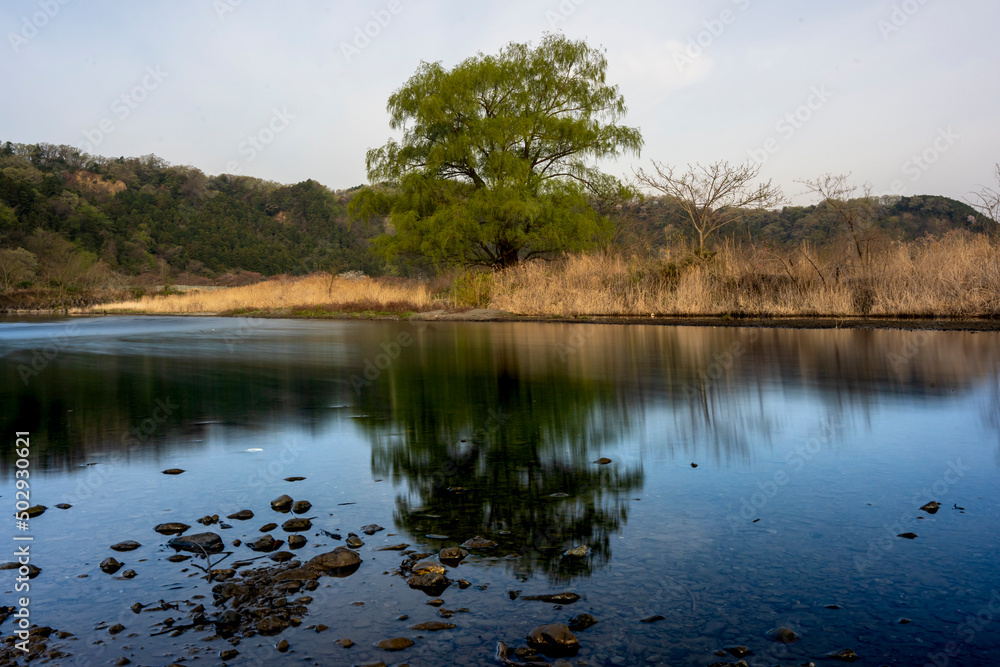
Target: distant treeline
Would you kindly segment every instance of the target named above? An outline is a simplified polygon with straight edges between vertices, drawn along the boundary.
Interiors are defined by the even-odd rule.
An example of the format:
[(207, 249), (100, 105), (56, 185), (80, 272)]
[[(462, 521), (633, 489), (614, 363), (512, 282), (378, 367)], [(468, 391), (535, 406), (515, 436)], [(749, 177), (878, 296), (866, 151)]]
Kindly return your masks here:
[[(240, 274), (270, 275), (357, 270), (369, 274), (412, 273), (414, 267), (392, 265), (371, 250), (369, 241), (386, 230), (382, 219), (349, 222), (346, 205), (361, 186), (336, 192), (310, 179), (290, 186), (245, 176), (208, 176), (194, 167), (171, 165), (154, 155), (112, 158), (89, 155), (67, 145), (0, 143), (0, 291), (32, 287), (82, 288), (141, 275), (163, 284), (209, 281), (238, 281)], [(983, 233), (992, 224), (968, 205), (944, 196), (881, 197), (877, 227), (890, 237), (906, 240), (957, 229)], [(727, 236), (778, 245), (823, 244), (844, 233), (844, 224), (833, 207), (820, 205), (750, 212), (736, 227), (724, 229)], [(648, 250), (674, 243), (691, 233), (675, 204), (662, 197), (652, 197), (618, 211), (619, 223), (642, 237)]]

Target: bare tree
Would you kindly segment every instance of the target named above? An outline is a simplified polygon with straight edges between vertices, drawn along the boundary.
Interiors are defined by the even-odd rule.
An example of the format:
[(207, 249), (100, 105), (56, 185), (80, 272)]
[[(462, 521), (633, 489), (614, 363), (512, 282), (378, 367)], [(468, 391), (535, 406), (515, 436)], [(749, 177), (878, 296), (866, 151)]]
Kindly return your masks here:
[(857, 186), (849, 181), (850, 174), (832, 174), (828, 173), (815, 179), (798, 181), (806, 186), (808, 192), (819, 196), (821, 205), (828, 207), (838, 219), (844, 223), (848, 230), (856, 253), (861, 261), (866, 261), (869, 255), (868, 249), (870, 232), (876, 225), (882, 214), (883, 204), (880, 198), (873, 195), (871, 185)]
[(985, 216), (989, 218), (1000, 226), (1000, 163), (996, 163), (994, 173), (997, 183), (997, 187), (981, 186), (980, 189), (972, 194), (974, 199), (967, 201), (976, 209)]
[(12, 289), (21, 282), (34, 277), (39, 263), (35, 255), (23, 248), (18, 248), (12, 250), (6, 249), (0, 250), (0, 292)]
[(719, 161), (706, 165), (698, 163), (689, 164), (686, 172), (680, 174), (674, 167), (653, 161), (654, 174), (640, 168), (635, 174), (640, 184), (653, 189), (675, 200), (681, 207), (689, 221), (698, 233), (700, 250), (704, 250), (706, 238), (717, 230), (744, 217), (747, 208), (761, 209), (779, 205), (784, 198), (779, 187), (773, 185), (771, 180), (755, 185), (761, 165), (749, 161), (738, 165), (732, 165), (726, 161)]

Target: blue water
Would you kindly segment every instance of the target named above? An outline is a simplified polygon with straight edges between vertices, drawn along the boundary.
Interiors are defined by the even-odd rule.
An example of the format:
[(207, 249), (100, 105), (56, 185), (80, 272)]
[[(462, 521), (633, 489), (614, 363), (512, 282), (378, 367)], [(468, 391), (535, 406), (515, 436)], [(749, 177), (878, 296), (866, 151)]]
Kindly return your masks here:
[[(601, 622), (579, 633), (579, 659), (591, 665), (700, 665), (737, 660), (715, 654), (725, 646), (746, 645), (749, 665), (799, 664), (848, 647), (859, 655), (858, 665), (987, 665), (1000, 648), (1000, 375), (1000, 337), (993, 333), (851, 330), (800, 330), (514, 323), (321, 322), (174, 317), (0, 321), (0, 504), (7, 519), (0, 534), (13, 554), (14, 535), (31, 535), (32, 560), (43, 572), (31, 582), (30, 621), (74, 634), (49, 644), (71, 653), (57, 664), (107, 664), (124, 655), (137, 664), (166, 664), (185, 656), (212, 665), (230, 644), (209, 630), (151, 636), (199, 601), (213, 614), (211, 584), (193, 565), (165, 561), (173, 552), (152, 526), (174, 520), (245, 542), (257, 538), (262, 524), (288, 518), (270, 510), (269, 501), (283, 493), (312, 502), (313, 525), (302, 559), (343, 544), (320, 531), (346, 534), (372, 522), (387, 529), (363, 540), (361, 569), (347, 578), (323, 578), (301, 623), (274, 637), (244, 637), (231, 664), (351, 664), (380, 659), (391, 665), (490, 664), (498, 640), (520, 647), (531, 628), (587, 611)], [(457, 628), (441, 632), (412, 631), (411, 625), (442, 617), (396, 573), (403, 556), (374, 547), (403, 542), (424, 553), (459, 544), (478, 533), (500, 543), (448, 572), (471, 583), (440, 594)], [(24, 533), (14, 526), (16, 431), (30, 432), (30, 501), (49, 507)], [(248, 508), (253, 520), (203, 528), (195, 519)], [(97, 565), (111, 555), (137, 572), (133, 580), (104, 574)], [(561, 608), (522, 597), (563, 591), (583, 597)], [(400, 635), (416, 642), (400, 653), (382, 652), (373, 642)], [(786, 625), (802, 638), (788, 646), (768, 640), (768, 630)], [(132, 613), (130, 605), (178, 600), (179, 610)], [(14, 571), (0, 573), (5, 600), (15, 601)], [(114, 553), (108, 546), (129, 538), (143, 544), (136, 552)], [(258, 555), (241, 545), (224, 565)], [(561, 553), (580, 544), (592, 549), (582, 560)], [(933, 499), (942, 506), (934, 515), (918, 509)], [(344, 636), (356, 642), (349, 650), (333, 643)], [(127, 628), (113, 637), (106, 628), (116, 622)], [(16, 628), (10, 618), (0, 628), (6, 637)], [(273, 648), (283, 638), (291, 645), (285, 654)]]

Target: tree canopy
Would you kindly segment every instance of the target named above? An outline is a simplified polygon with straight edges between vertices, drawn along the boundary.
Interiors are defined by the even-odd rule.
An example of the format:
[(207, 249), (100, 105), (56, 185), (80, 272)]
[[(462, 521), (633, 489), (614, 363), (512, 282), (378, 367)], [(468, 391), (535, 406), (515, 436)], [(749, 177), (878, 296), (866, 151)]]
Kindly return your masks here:
[(617, 124), (627, 111), (618, 87), (605, 83), (606, 60), (603, 52), (560, 35), (548, 34), (535, 49), (529, 43), (510, 43), (495, 56), (479, 54), (447, 71), (440, 63), (422, 63), (413, 76), (389, 98), (390, 125), (403, 136), (367, 153), (368, 176), (374, 187), (359, 195), (351, 210), (357, 216), (390, 215), (394, 233), (379, 240), (387, 254), (421, 257), (437, 264), (508, 266), (530, 257), (585, 248), (608, 229), (608, 222), (591, 205), (592, 198), (619, 195), (626, 186), (594, 165), (594, 161), (640, 150), (643, 141), (638, 129)]

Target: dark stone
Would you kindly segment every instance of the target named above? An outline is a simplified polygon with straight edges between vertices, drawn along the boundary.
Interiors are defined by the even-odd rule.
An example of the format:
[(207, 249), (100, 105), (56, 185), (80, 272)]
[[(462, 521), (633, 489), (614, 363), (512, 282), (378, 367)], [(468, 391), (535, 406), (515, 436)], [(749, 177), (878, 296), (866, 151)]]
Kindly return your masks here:
[(441, 550), (438, 555), (440, 561), (452, 567), (458, 566), (464, 558), (468, 557), (468, 551), (460, 547), (450, 547)]
[(834, 660), (853, 663), (859, 659), (858, 655), (851, 649), (843, 649), (841, 650), (828, 653), (825, 657), (829, 659)]
[(442, 593), (451, 583), (444, 575), (436, 572), (429, 572), (412, 576), (407, 580), (408, 587), (420, 590), (428, 595), (436, 597)]
[(529, 646), (551, 657), (571, 656), (576, 654), (579, 648), (579, 642), (567, 626), (561, 623), (554, 623), (540, 626), (531, 631), (526, 639)]
[(910, 532), (907, 532), (897, 535), (897, 537), (908, 539), (914, 539), (918, 536), (914, 533)]
[(430, 573), (436, 573), (444, 575), (445, 573), (445, 567), (439, 563), (432, 561), (421, 561), (412, 566), (412, 573), (415, 575), (420, 575)]
[(273, 561), (278, 562), (285, 562), (294, 558), (294, 554), (288, 551), (278, 551), (269, 555), (268, 558)]
[(269, 552), (277, 548), (278, 542), (270, 535), (265, 535), (256, 540), (247, 544), (247, 545), (251, 550), (263, 552)]
[(573, 631), (578, 632), (593, 626), (599, 622), (594, 616), (586, 613), (581, 613), (569, 619), (568, 627)]
[(922, 510), (930, 514), (934, 514), (940, 509), (940, 504), (936, 501), (932, 501), (919, 508)]
[(235, 658), (239, 655), (239, 651), (235, 649), (228, 649), (220, 652), (219, 657), (222, 661), (227, 661), (231, 660)]
[(737, 658), (742, 658), (752, 654), (752, 651), (748, 647), (744, 646), (731, 646), (724, 649), (724, 650), (733, 656)]
[(309, 511), (312, 506), (310, 502), (305, 500), (301, 500), (295, 502), (292, 508), (292, 512), (296, 514), (301, 514)]
[(185, 472), (185, 470), (177, 468), (167, 469), (162, 471), (163, 474), (170, 475), (177, 475), (181, 474)]
[(353, 646), (354, 642), (348, 638), (343, 638), (336, 641), (336, 644), (343, 648), (349, 648)]
[(267, 533), (274, 529), (278, 527), (278, 523), (270, 522), (265, 524), (258, 529), (261, 532)]
[(345, 542), (347, 546), (356, 549), (364, 546), (364, 542), (355, 534), (351, 533)]
[(123, 572), (121, 576), (126, 579), (131, 579), (137, 577), (137, 572), (132, 569), (128, 569)]
[(285, 521), (282, 525), (283, 530), (287, 532), (297, 532), (310, 530), (312, 526), (310, 518), (295, 518)]
[(307, 539), (303, 536), (296, 534), (292, 534), (294, 535), (289, 536), (287, 541), (289, 548), (293, 549), (297, 549), (303, 547), (307, 543)]
[(461, 546), (467, 549), (488, 549), (496, 547), (498, 543), (478, 535), (465, 541)]
[(291, 508), (293, 504), (293, 499), (289, 496), (284, 494), (271, 501), (270, 505), (273, 510), (280, 512), (288, 512)]
[(261, 619), (256, 622), (256, 631), (260, 634), (266, 636), (272, 636), (280, 633), (290, 625), (288, 621), (276, 615), (271, 615)]
[(70, 509), (73, 505), (66, 503), (60, 503), (55, 505), (55, 507), (62, 510), (66, 510)]
[(306, 568), (334, 576), (348, 576), (359, 568), (362, 560), (356, 552), (344, 547), (336, 547), (333, 551), (315, 556), (305, 564)]
[(570, 592), (563, 592), (563, 593), (528, 596), (522, 596), (520, 599), (534, 601), (541, 601), (556, 604), (572, 604), (580, 599), (580, 595)]
[(383, 650), (390, 651), (401, 651), (414, 645), (414, 641), (404, 637), (395, 637), (397, 638), (384, 639), (376, 643), (377, 647)]
[(370, 524), (363, 526), (360, 530), (367, 535), (371, 536), (380, 531), (385, 530), (384, 528), (376, 524)]
[(107, 574), (115, 574), (124, 564), (111, 557), (102, 560), (99, 566), (101, 570)]
[(400, 543), (400, 544), (381, 546), (374, 549), (376, 551), (402, 551), (408, 548), (410, 545), (406, 543)]
[(238, 512), (231, 514), (226, 517), (229, 519), (238, 520), (242, 521), (251, 519), (254, 517), (254, 513), (250, 509), (245, 509)]
[(206, 532), (187, 536), (174, 538), (168, 541), (167, 545), (179, 551), (190, 551), (196, 553), (218, 553), (223, 551), (225, 547), (223, 540), (218, 534), (210, 532)]
[(666, 619), (661, 615), (657, 614), (641, 619), (640, 622), (645, 623), (653, 623)]
[(611, 459), (604, 457), (602, 457), (594, 461), (594, 463), (602, 465), (606, 465), (611, 463), (612, 461)]
[(120, 552), (124, 552), (131, 551), (140, 547), (141, 547), (141, 544), (135, 541), (131, 540), (127, 540), (115, 544), (110, 546), (110, 549)]
[(301, 481), (305, 480), (307, 478), (303, 476), (290, 476), (292, 477), (284, 478), (284, 481), (292, 482)]
[(170, 522), (166, 523), (160, 524), (153, 529), (157, 532), (164, 535), (181, 534), (190, 528), (190, 526), (186, 524), (177, 522)]
[(773, 641), (785, 644), (789, 644), (797, 642), (799, 640), (799, 636), (794, 631), (789, 628), (784, 626), (780, 626), (771, 630), (767, 633), (768, 638)]
[(418, 624), (411, 627), (412, 630), (419, 631), (428, 631), (432, 632), (456, 628), (456, 624), (437, 621), (431, 621)]
[(118, 634), (125, 630), (125, 627), (121, 624), (115, 624), (108, 628), (108, 632), (112, 635)]

